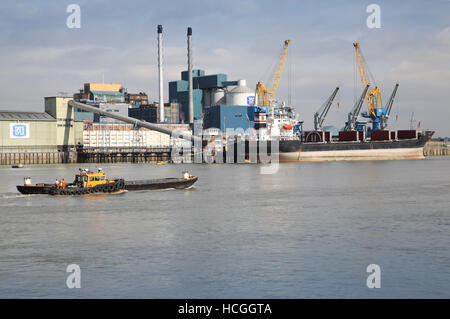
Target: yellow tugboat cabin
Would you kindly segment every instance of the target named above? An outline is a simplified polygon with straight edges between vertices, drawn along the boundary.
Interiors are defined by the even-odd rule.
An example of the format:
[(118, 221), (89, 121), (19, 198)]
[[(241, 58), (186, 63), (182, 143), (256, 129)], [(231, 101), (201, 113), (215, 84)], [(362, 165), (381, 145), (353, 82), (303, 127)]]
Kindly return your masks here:
[(80, 185), (80, 187), (89, 188), (94, 187), (97, 185), (111, 183), (115, 181), (113, 180), (108, 180), (105, 173), (100, 169), (96, 172), (91, 172), (86, 169), (80, 169), (80, 173), (76, 175), (75, 184)]

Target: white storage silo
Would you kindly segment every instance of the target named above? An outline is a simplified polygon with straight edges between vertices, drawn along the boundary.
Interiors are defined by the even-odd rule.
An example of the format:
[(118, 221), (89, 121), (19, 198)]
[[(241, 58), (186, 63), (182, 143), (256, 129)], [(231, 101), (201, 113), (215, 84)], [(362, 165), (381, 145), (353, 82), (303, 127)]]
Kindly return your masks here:
[(225, 93), (224, 89), (220, 88), (216, 88), (212, 90), (210, 94), (212, 95), (210, 97), (211, 101), (211, 106), (220, 105), (225, 104)]
[(255, 90), (250, 89), (246, 85), (246, 80), (239, 80), (238, 82), (238, 86), (233, 89), (226, 94), (226, 105), (252, 106), (255, 102)]

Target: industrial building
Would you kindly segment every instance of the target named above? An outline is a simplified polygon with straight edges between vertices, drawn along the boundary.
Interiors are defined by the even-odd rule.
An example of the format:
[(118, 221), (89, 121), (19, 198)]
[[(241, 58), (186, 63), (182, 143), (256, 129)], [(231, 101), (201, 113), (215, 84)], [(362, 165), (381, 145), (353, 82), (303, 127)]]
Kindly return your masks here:
[[(203, 109), (212, 105), (218, 105), (222, 102), (224, 102), (225, 91), (224, 90), (226, 86), (230, 84), (227, 80), (227, 75), (225, 74), (206, 75), (204, 70), (196, 69), (192, 71), (193, 79), (193, 96), (194, 118), (197, 121), (202, 120)], [(178, 102), (180, 106), (181, 121), (187, 123), (188, 121), (188, 116), (189, 112), (188, 107), (188, 71), (183, 71), (181, 74), (181, 80), (173, 81), (169, 82), (169, 102)]]
[[(128, 111), (128, 116), (141, 120), (146, 121), (152, 123), (158, 123), (159, 117), (160, 119), (159, 112), (159, 103), (155, 103), (148, 105), (141, 105), (136, 108), (130, 108)], [(176, 102), (164, 103), (164, 123), (176, 124), (180, 122), (180, 116), (179, 114), (180, 104)]]
[(85, 83), (83, 89), (80, 89), (80, 92), (74, 94), (74, 101), (80, 101), (84, 103), (89, 102), (101, 102), (106, 103), (110, 102), (125, 103), (125, 96), (124, 89), (121, 84), (97, 83)]
[(0, 150), (0, 163), (4, 165), (9, 165), (17, 163), (29, 164), (48, 163), (75, 162), (76, 158), (76, 146), (83, 144), (83, 123), (74, 119), (74, 112), (73, 108), (67, 106), (67, 102), (73, 98), (70, 97), (45, 97), (45, 112), (5, 111), (0, 111), (0, 135), (1, 139)]
[[(159, 103), (155, 102), (149, 105), (148, 95), (143, 92), (136, 94), (128, 93), (126, 89), (120, 84), (90, 83), (85, 83), (83, 89), (78, 93), (74, 93), (74, 100), (86, 104), (97, 107), (108, 112), (115, 113), (154, 123), (159, 123), (160, 116), (158, 107)], [(75, 108), (75, 119), (82, 120), (86, 123), (119, 123), (121, 122), (101, 115), (90, 112), (86, 112)], [(180, 123), (179, 107), (179, 103), (174, 102), (164, 104), (164, 122), (173, 124)]]
[(125, 93), (125, 102), (129, 104), (132, 108), (136, 108), (142, 105), (147, 105), (148, 103), (148, 96), (146, 93), (142, 92), (138, 93), (139, 94), (134, 94), (126, 92)]
[[(80, 102), (95, 106), (107, 111), (108, 112), (117, 112), (123, 115), (128, 115), (128, 109), (130, 108), (130, 104), (126, 101), (127, 97), (127, 93), (121, 84), (95, 83), (85, 83), (83, 88), (79, 92), (74, 94), (74, 100)], [(118, 121), (111, 119), (75, 108), (75, 119), (87, 122), (95, 122), (114, 123)], [(145, 96), (141, 95), (132, 97), (132, 101), (133, 103), (145, 101)]]
[[(223, 131), (226, 128), (241, 128), (245, 130), (252, 126), (254, 121), (255, 103), (255, 91), (247, 87), (245, 80), (233, 81), (227, 81), (227, 74), (222, 74), (206, 75), (204, 70), (193, 69), (193, 95), (194, 121), (203, 121), (203, 128), (219, 128)], [(181, 74), (181, 80), (169, 82), (169, 100), (172, 102), (178, 102), (180, 106), (180, 117), (182, 122), (187, 122), (188, 106), (188, 72), (184, 70)]]
[[(84, 124), (83, 139), (83, 149), (96, 148), (106, 148), (110, 151), (115, 149), (136, 148), (142, 148), (146, 149), (155, 148), (169, 148), (181, 142), (180, 140), (169, 135), (144, 128), (136, 128), (134, 125), (125, 123), (117, 124), (109, 124), (94, 123), (90, 124)], [(159, 124), (160, 126), (174, 130), (181, 131), (190, 131), (189, 125), (185, 124)]]

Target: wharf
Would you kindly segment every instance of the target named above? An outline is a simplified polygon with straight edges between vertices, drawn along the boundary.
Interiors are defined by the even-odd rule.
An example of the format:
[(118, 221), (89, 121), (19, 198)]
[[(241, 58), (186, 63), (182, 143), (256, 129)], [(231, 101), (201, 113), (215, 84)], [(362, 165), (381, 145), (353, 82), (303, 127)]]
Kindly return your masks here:
[(445, 141), (432, 140), (428, 142), (427, 142), (424, 147), (424, 155), (427, 156), (446, 156), (450, 155), (450, 145), (449, 143)]
[(168, 161), (171, 157), (171, 147), (164, 147), (142, 148), (131, 147), (127, 148), (126, 147), (116, 148), (93, 148), (84, 148), (78, 149), (77, 160), (78, 163), (117, 163), (121, 162), (142, 163), (162, 161)]

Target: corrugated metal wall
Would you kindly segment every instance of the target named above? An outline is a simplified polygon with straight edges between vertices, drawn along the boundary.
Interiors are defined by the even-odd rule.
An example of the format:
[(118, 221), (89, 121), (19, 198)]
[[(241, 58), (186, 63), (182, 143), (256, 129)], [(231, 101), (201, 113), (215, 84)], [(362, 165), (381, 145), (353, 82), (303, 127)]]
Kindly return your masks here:
[[(128, 147), (143, 148), (149, 148), (170, 147), (181, 142), (179, 139), (174, 139), (170, 136), (156, 131), (149, 130), (144, 128), (136, 129), (131, 125), (126, 124), (116, 125), (92, 125), (90, 124), (85, 126), (83, 134), (83, 146), (87, 148), (124, 148)], [(184, 130), (187, 128), (170, 125), (172, 129), (179, 129)]]

